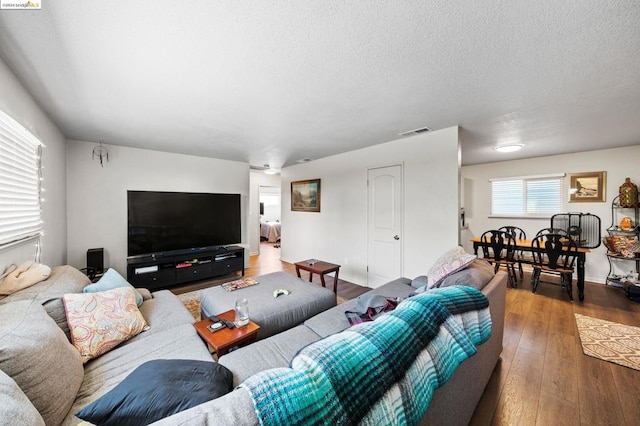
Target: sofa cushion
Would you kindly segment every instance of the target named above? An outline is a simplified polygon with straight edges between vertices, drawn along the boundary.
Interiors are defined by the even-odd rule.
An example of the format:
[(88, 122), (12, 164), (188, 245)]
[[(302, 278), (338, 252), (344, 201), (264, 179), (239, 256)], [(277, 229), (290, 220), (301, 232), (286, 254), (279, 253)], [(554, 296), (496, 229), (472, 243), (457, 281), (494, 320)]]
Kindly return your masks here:
[(461, 246), (457, 246), (457, 247), (446, 252), (435, 262), (427, 273), (429, 282), (428, 287), (432, 288), (437, 286), (441, 280), (454, 273), (464, 268), (476, 259), (477, 256), (472, 254), (466, 253)]
[(136, 288), (137, 292), (142, 296), (144, 302), (145, 301), (152, 299), (153, 297), (149, 290), (145, 288)]
[(237, 388), (231, 392), (219, 398), (215, 399), (156, 422), (152, 426), (174, 426), (179, 425), (188, 426), (195, 425), (199, 426), (212, 425), (218, 426), (259, 425), (259, 422), (257, 418), (251, 396), (247, 390), (242, 388)]
[(133, 337), (149, 327), (136, 305), (135, 295), (133, 287), (119, 287), (109, 290), (96, 293), (68, 294), (63, 297), (73, 344), (79, 351), (84, 363), (109, 351), (121, 343)]
[(462, 285), (472, 287), (481, 290), (495, 276), (494, 267), (487, 261), (483, 259), (476, 259), (465, 268), (450, 275), (443, 279), (437, 286), (442, 288), (454, 285)]
[(73, 403), (82, 382), (84, 373), (80, 356), (77, 350), (69, 343), (61, 330), (47, 314), (41, 303), (30, 301), (21, 301), (0, 306), (0, 369), (10, 376), (15, 381), (39, 412), (46, 424), (60, 424), (65, 417)]
[(211, 362), (212, 358), (205, 343), (201, 340), (192, 324), (183, 324), (163, 330), (163, 332), (149, 335), (138, 341), (146, 332), (93, 360), (85, 364), (85, 376), (73, 406), (64, 424), (74, 425), (78, 423), (75, 413), (105, 394), (119, 384), (134, 370), (145, 362), (158, 359), (191, 359)]
[(144, 337), (181, 324), (193, 324), (194, 319), (180, 299), (169, 290), (161, 290), (153, 293), (153, 298), (145, 301), (139, 309), (150, 327), (150, 330), (138, 336), (137, 340)]
[(136, 304), (139, 308), (144, 300), (142, 295), (123, 277), (115, 270), (110, 267), (107, 271), (96, 283), (88, 285), (83, 289), (83, 293), (92, 293), (104, 291), (120, 287), (131, 287), (134, 291), (136, 300)]
[(428, 280), (429, 282), (428, 276), (424, 275), (420, 275), (412, 280), (411, 282), (411, 286), (415, 288), (417, 288), (422, 287), (428, 285)]
[[(350, 326), (345, 314), (346, 311), (353, 311), (358, 299), (352, 299), (335, 307), (317, 315), (304, 322), (304, 324), (321, 337), (325, 337), (332, 334), (342, 331)], [(404, 298), (414, 289), (410, 286), (411, 280), (404, 278), (399, 278), (370, 291), (370, 293), (384, 296), (390, 298)]]
[(0, 424), (6, 424), (44, 426), (44, 421), (41, 416), (31, 402), (18, 386), (13, 379), (0, 370)]
[(71, 342), (71, 333), (67, 322), (66, 313), (63, 301), (61, 297), (45, 301), (43, 305), (47, 313), (56, 323), (65, 334), (69, 342)]
[(106, 425), (132, 425), (147, 424), (226, 394), (232, 390), (232, 373), (224, 367), (213, 362), (177, 359), (170, 360), (154, 360), (142, 364), (112, 390), (77, 413), (77, 417), (95, 424)]
[(299, 350), (301, 348), (321, 338), (321, 337), (304, 325), (300, 325), (278, 334), (254, 343), (248, 346), (240, 348), (220, 357), (218, 362), (228, 368), (234, 374), (234, 385), (237, 385), (253, 374), (267, 369), (281, 367), (287, 367), (290, 361)]

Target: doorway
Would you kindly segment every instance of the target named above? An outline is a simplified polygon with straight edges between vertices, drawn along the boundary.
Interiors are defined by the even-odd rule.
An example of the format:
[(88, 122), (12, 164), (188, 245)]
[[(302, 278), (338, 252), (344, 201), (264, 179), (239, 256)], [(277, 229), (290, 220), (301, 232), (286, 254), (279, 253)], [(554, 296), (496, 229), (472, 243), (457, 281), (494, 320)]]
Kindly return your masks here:
[(262, 247), (263, 243), (267, 243), (276, 248), (280, 248), (281, 222), (281, 188), (278, 186), (259, 186), (259, 214), (258, 233), (260, 242), (259, 246)]
[(402, 191), (403, 187), (402, 180), (402, 165), (387, 166), (368, 170), (368, 199), (367, 203), (368, 229), (368, 251), (367, 284), (370, 288), (375, 288), (402, 275), (403, 254), (402, 249), (402, 232), (403, 202)]

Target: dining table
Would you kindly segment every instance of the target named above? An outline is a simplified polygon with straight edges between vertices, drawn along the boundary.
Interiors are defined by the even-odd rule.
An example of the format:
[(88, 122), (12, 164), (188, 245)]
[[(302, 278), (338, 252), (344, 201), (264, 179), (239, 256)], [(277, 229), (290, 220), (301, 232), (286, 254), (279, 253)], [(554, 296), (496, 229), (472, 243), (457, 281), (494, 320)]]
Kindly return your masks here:
[[(590, 252), (589, 248), (578, 247), (577, 254), (577, 285), (579, 298), (580, 302), (584, 300), (584, 285), (586, 254)], [(523, 251), (532, 252), (536, 250), (532, 245), (532, 240), (528, 239), (515, 239), (516, 251)], [(484, 246), (489, 246), (489, 242), (482, 242), (480, 237), (476, 237), (470, 240), (473, 244), (474, 254), (478, 255), (478, 248)], [(527, 259), (521, 259), (522, 263), (532, 264), (534, 261)]]

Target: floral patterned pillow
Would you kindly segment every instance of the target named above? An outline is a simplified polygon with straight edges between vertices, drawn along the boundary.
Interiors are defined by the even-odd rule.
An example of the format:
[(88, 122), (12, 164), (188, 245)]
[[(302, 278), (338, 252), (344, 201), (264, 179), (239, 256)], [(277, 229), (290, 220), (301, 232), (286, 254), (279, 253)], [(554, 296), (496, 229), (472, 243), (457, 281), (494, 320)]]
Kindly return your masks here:
[(428, 288), (437, 287), (442, 280), (448, 276), (464, 268), (474, 261), (477, 256), (465, 252), (461, 246), (457, 246), (457, 247), (445, 253), (438, 259), (427, 273), (428, 279)]
[(107, 291), (92, 293), (64, 294), (63, 298), (68, 324), (71, 332), (72, 342), (80, 353), (84, 363), (109, 351), (121, 343), (133, 337), (149, 328), (144, 318), (137, 307), (135, 294), (132, 287), (119, 287)]

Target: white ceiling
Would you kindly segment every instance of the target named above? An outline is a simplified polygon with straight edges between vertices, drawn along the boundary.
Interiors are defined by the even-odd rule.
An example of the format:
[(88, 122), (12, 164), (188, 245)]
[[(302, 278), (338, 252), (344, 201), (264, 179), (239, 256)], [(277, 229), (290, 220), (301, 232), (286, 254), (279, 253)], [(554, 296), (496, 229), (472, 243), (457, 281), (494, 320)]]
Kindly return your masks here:
[[(400, 138), (397, 133), (425, 126), (435, 130), (457, 125), (463, 128), (462, 160), (464, 165), (640, 144), (640, 2), (617, 0), (458, 1), (452, 0), (300, 1), (192, 1), (142, 0), (136, 1), (42, 0), (42, 10), (0, 11), (0, 55), (69, 139), (111, 144), (212, 157), (280, 167), (304, 158), (315, 159)], [(498, 154), (491, 147), (506, 142), (523, 142), (526, 148), (513, 154)]]

